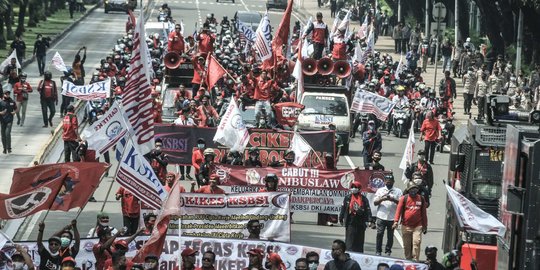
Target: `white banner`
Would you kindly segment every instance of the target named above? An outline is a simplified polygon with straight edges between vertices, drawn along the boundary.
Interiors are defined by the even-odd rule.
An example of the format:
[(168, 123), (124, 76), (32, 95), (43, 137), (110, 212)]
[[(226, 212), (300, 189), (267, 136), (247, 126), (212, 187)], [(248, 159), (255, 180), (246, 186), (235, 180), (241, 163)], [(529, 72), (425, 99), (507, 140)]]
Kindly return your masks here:
[(110, 96), (111, 79), (110, 78), (104, 81), (101, 81), (87, 85), (78, 86), (66, 80), (63, 81), (62, 90), (62, 95), (66, 96), (73, 97), (83, 100), (89, 101), (97, 99), (109, 98)]
[(355, 94), (351, 107), (351, 111), (358, 112), (373, 113), (379, 120), (385, 121), (395, 105), (395, 103), (391, 102), (388, 98), (367, 91), (363, 91), (358, 89)]
[(271, 34), (271, 26), (268, 17), (267, 12), (263, 17), (256, 31), (256, 37), (254, 45), (257, 52), (259, 56), (261, 61), (264, 61), (272, 57)]
[[(175, 235), (167, 235), (163, 252), (160, 256), (160, 270), (172, 270), (179, 265), (180, 252), (189, 247), (199, 252), (196, 256), (195, 267), (201, 267), (202, 261), (203, 251), (211, 249), (216, 255), (216, 260), (214, 264), (215, 269), (238, 270), (246, 268), (249, 263), (249, 257), (247, 253), (250, 249), (257, 248), (262, 249), (266, 255), (266, 250), (270, 249), (279, 254), (288, 270), (293, 270), (295, 267), (295, 262), (298, 258), (305, 257), (308, 252), (314, 251), (320, 255), (318, 270), (323, 270), (326, 263), (332, 259), (331, 254), (331, 250), (292, 244), (262, 241), (239, 240), (184, 237), (180, 239)], [(393, 258), (356, 253), (349, 253), (350, 257), (358, 262), (362, 270), (377, 270), (378, 263), (386, 263), (390, 265), (398, 264), (406, 268), (410, 265), (415, 265), (417, 270), (428, 270), (427, 265)], [(80, 253), (76, 256), (77, 266), (84, 270), (95, 270), (95, 258), (91, 248), (99, 242), (97, 238), (81, 239)], [(28, 251), (35, 265), (39, 265), (40, 259), (36, 242), (16, 242)], [(136, 252), (148, 238), (148, 236), (139, 236), (134, 241), (129, 244), (129, 250), (125, 256), (132, 259)], [(2, 250), (9, 256), (14, 252), (14, 247), (7, 247)], [(328, 246), (331, 246), (330, 240)]]
[(255, 42), (256, 36), (255, 32), (253, 31), (251, 27), (243, 23), (242, 21), (238, 20), (237, 23), (238, 32), (244, 35), (248, 41), (249, 40), (251, 42)]
[(222, 118), (214, 136), (213, 141), (221, 144), (228, 147), (232, 150), (243, 152), (249, 140), (249, 133), (247, 129), (243, 120), (236, 102), (234, 99), (232, 99), (225, 113)]
[[(6, 67), (11, 64), (11, 59), (14, 58), (16, 59), (16, 64), (17, 68), (21, 68), (21, 64), (19, 62), (17, 57), (16, 56), (16, 50), (14, 49), (10, 55), (0, 64), (0, 72), (4, 72), (5, 67)], [(4, 76), (7, 76), (9, 74), (4, 74)]]
[(121, 109), (118, 102), (114, 102), (108, 111), (89, 127), (86, 127), (82, 133), (83, 137), (88, 143), (88, 147), (96, 151), (96, 158), (100, 156), (118, 143), (118, 141), (128, 134), (128, 128), (127, 121), (121, 112)]
[(159, 179), (149, 163), (140, 152), (138, 147), (133, 141), (132, 137), (120, 140), (121, 145), (117, 145), (116, 153), (116, 157), (119, 162), (115, 179), (120, 185), (133, 194), (140, 200), (153, 209), (160, 209), (163, 201), (167, 197), (167, 193), (164, 189)]
[(407, 163), (412, 164), (413, 162), (415, 145), (415, 141), (414, 126), (415, 122), (413, 119), (411, 126), (406, 146), (400, 163), (399, 168), (403, 170), (402, 179), (403, 182), (406, 183), (407, 179), (405, 175), (405, 171), (407, 167)]
[(484, 234), (492, 234), (497, 235), (500, 237), (504, 237), (507, 228), (497, 219), (488, 213), (485, 212), (461, 194), (453, 189), (449, 186), (445, 184), (450, 201), (452, 204), (461, 228), (468, 232)]
[(234, 239), (246, 239), (249, 235), (246, 226), (250, 220), (259, 220), (261, 224), (260, 239), (284, 242), (290, 242), (290, 195), (286, 192), (262, 192), (258, 193), (216, 194), (188, 193), (181, 193), (181, 212), (184, 213), (180, 218), (181, 226), (181, 237), (204, 237)]
[(63, 72), (67, 72), (68, 70), (63, 60), (63, 59), (59, 53), (60, 52), (56, 52), (52, 58), (51, 62), (54, 67), (59, 71)]
[(313, 150), (311, 146), (304, 139), (299, 133), (295, 133), (292, 139), (289, 150), (293, 151), (295, 153), (295, 157), (294, 164), (295, 165), (299, 167), (303, 165), (308, 157), (310, 152)]

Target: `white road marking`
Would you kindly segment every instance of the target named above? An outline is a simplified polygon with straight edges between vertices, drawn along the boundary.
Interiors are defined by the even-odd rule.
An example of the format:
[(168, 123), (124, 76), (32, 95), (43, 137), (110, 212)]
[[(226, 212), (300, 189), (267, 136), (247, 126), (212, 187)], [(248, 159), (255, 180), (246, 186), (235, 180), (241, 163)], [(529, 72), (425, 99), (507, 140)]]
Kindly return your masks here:
[[(403, 240), (401, 235), (398, 230), (399, 229), (395, 229), (394, 232), (394, 236), (402, 248), (404, 248)], [(344, 155), (346, 156), (342, 156), (345, 158), (351, 169), (355, 169), (356, 167), (349, 155)]]
[(449, 145), (445, 145), (444, 148), (445, 150), (450, 151), (451, 150)]

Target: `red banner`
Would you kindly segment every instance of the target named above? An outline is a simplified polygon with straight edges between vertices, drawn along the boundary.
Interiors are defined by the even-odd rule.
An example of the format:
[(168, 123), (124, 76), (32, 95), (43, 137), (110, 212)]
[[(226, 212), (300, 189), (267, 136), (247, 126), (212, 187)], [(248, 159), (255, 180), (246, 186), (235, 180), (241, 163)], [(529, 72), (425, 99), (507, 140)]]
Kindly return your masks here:
[(276, 119), (279, 124), (285, 126), (293, 127), (297, 122), (298, 117), (301, 112), (305, 106), (301, 104), (293, 102), (286, 102), (284, 103), (278, 103), (274, 105), (274, 109), (276, 113)]
[(18, 193), (30, 188), (38, 188), (47, 183), (53, 177), (61, 175), (66, 175), (65, 179), (59, 193), (56, 197), (54, 204), (51, 205), (51, 210), (67, 211), (76, 207), (83, 207), (99, 184), (101, 177), (109, 165), (105, 163), (89, 162), (74, 162), (70, 163), (48, 164), (25, 168), (18, 168), (14, 170), (12, 185), (10, 190), (10, 194)]
[(357, 181), (361, 183), (363, 192), (373, 193), (379, 188), (384, 186), (384, 175), (391, 172), (364, 170), (322, 170), (314, 168), (293, 167), (271, 168), (273, 167), (255, 168), (247, 168), (242, 166), (222, 165), (216, 165), (216, 173), (220, 178), (220, 185), (228, 192), (234, 193), (257, 192), (260, 188), (264, 187), (264, 177), (271, 172), (279, 177), (278, 191), (288, 191), (291, 195), (291, 211), (297, 211), (338, 214), (340, 210), (343, 202), (343, 198), (348, 194), (350, 185), (353, 181)]
[[(217, 128), (203, 128), (187, 126), (165, 125), (155, 125), (154, 130), (156, 138), (162, 139), (163, 143), (162, 151), (168, 155), (168, 160), (170, 164), (182, 164), (191, 165), (191, 156), (195, 147), (198, 138), (203, 138), (206, 142), (206, 147), (215, 149), (216, 155), (216, 162), (219, 162), (222, 158), (228, 154), (229, 149), (213, 142), (213, 138)], [(289, 147), (294, 132), (272, 130), (254, 129), (249, 129), (250, 137), (244, 154), (244, 158), (248, 158), (248, 149), (251, 147), (258, 147), (260, 151), (259, 158), (264, 166), (269, 163), (283, 159), (284, 153)], [(325, 130), (327, 131), (299, 132), (302, 136), (310, 145), (314, 150), (309, 157), (303, 167), (313, 167), (320, 164), (319, 160), (323, 160), (326, 153), (335, 154), (334, 144), (335, 136), (333, 131)]]

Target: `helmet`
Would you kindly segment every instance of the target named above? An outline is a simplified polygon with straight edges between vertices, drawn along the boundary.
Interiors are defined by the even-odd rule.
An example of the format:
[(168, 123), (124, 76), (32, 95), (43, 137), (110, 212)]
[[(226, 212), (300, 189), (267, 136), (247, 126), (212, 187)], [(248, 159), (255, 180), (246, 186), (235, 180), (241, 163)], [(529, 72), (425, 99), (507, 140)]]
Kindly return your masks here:
[(271, 174), (267, 174), (265, 178), (265, 182), (277, 182), (278, 180), (278, 178), (276, 174), (270, 173)]
[(387, 174), (384, 176), (384, 180), (388, 180), (395, 181), (393, 174)]
[(438, 250), (435, 246), (431, 245), (427, 245), (429, 246), (426, 246), (425, 251), (426, 256), (428, 254), (436, 253)]
[(212, 148), (209, 148), (205, 149), (204, 153), (203, 151), (204, 156), (210, 155), (214, 156), (216, 155), (213, 149)]
[(208, 19), (212, 17), (211, 14), (207, 14), (206, 16)]
[(49, 71), (45, 71), (44, 74), (44, 78), (47, 80), (51, 80), (52, 78), (52, 73)]
[(448, 269), (453, 268), (459, 266), (459, 262), (458, 258), (459, 258), (457, 250), (453, 250), (450, 252), (446, 253), (443, 257), (441, 264)]
[(20, 73), (20, 77), (22, 80), (22, 78), (26, 79), (27, 78), (27, 74), (23, 72), (24, 73)]
[(396, 87), (396, 91), (399, 92), (405, 91), (405, 87), (401, 85), (399, 85)]
[(258, 153), (259, 151), (258, 147), (251, 147), (249, 150), (250, 155), (252, 153)]

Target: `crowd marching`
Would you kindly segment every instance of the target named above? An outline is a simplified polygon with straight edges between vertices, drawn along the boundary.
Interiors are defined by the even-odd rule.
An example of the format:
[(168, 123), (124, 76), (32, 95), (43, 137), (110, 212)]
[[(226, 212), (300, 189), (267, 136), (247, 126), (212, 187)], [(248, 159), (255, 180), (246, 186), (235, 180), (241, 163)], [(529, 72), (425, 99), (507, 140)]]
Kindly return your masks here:
[[(191, 64), (194, 69), (188, 80), (180, 82), (173, 97), (173, 107), (176, 115), (169, 121), (178, 126), (218, 127), (233, 102), (243, 111), (254, 106), (255, 128), (291, 132), (295, 126), (281, 120), (276, 111), (280, 104), (288, 102), (299, 103), (306, 75), (301, 63), (329, 58), (333, 61), (345, 60), (350, 63), (350, 75), (333, 79), (336, 85), (341, 85), (355, 92), (364, 92), (392, 102), (393, 111), (381, 119), (374, 111), (359, 111), (355, 113), (350, 138), (360, 134), (363, 146), (362, 154), (365, 170), (386, 171), (382, 162), (383, 134), (400, 136), (419, 131), (425, 147), (417, 152), (418, 161), (407, 161), (404, 175), (409, 180), (405, 190), (396, 188), (393, 173), (384, 174), (383, 184), (375, 193), (371, 203), (365, 195), (366, 188), (359, 179), (352, 180), (339, 212), (319, 214), (318, 225), (343, 225), (345, 229), (344, 241), (335, 239), (331, 246), (331, 258), (323, 269), (360, 269), (360, 265), (347, 252), (364, 253), (365, 234), (368, 228), (376, 229), (375, 255), (391, 257), (395, 230), (400, 227), (404, 248), (404, 259), (427, 264), (427, 269), (458, 269), (458, 254), (452, 252), (445, 255), (442, 263), (437, 262), (437, 248), (429, 244), (421, 255), (422, 235), (428, 232), (428, 211), (434, 182), (433, 169), (435, 151), (440, 150), (449, 143), (455, 128), (452, 123), (455, 113), (453, 106), (462, 85), (465, 114), (471, 114), (473, 104), (478, 107), (478, 118), (485, 118), (486, 97), (491, 94), (505, 94), (514, 101), (511, 110), (527, 112), (539, 106), (540, 65), (536, 67), (530, 78), (515, 70), (504, 55), (488, 55), (482, 45), (472, 43), (469, 38), (457, 44), (445, 40), (441, 47), (444, 77), (436, 90), (426, 85), (422, 76), (428, 63), (436, 61), (433, 43), (438, 42), (424, 36), (419, 26), (398, 22), (373, 5), (363, 9), (343, 12), (343, 1), (330, 0), (330, 7), (336, 20), (331, 28), (327, 25), (321, 12), (317, 13), (315, 21), (295, 24), (291, 33), (291, 46), (287, 46), (288, 29), (284, 40), (280, 29), (274, 34), (272, 44), (273, 55), (270, 59), (261, 60), (260, 47), (266, 45), (252, 39), (256, 36), (240, 22), (223, 17), (219, 23), (214, 14), (208, 14), (206, 21), (194, 34), (185, 36), (184, 24), (174, 20), (167, 4), (161, 6), (159, 19), (172, 26), (166, 33), (149, 33), (144, 39), (149, 49), (152, 78), (150, 82), (152, 105), (152, 120), (155, 125), (167, 122), (163, 107), (165, 94), (161, 92), (167, 76), (171, 75), (170, 61)], [(132, 16), (126, 25), (126, 35), (119, 39), (112, 53), (102, 60), (99, 68), (88, 81), (85, 69), (86, 47), (81, 48), (58, 82), (45, 67), (44, 59), (50, 40), (38, 35), (34, 49), (43, 79), (33, 88), (19, 64), (24, 58), (25, 43), (17, 38), (11, 46), (16, 53), (2, 71), (7, 80), (8, 89), (3, 89), (0, 103), (1, 135), (4, 155), (12, 152), (11, 137), (12, 124), (25, 125), (27, 103), (35, 89), (39, 95), (44, 127), (55, 127), (54, 118), (60, 97), (60, 113), (66, 162), (91, 162), (99, 160), (97, 154), (78, 130), (83, 121), (90, 125), (102, 119), (108, 110), (125, 99), (133, 51), (137, 49), (135, 42), (135, 20)], [(252, 146), (244, 151), (232, 150), (220, 158), (203, 137), (197, 139), (190, 164), (172, 165), (164, 151), (164, 142), (156, 137), (152, 150), (144, 155), (165, 190), (170, 193), (179, 180), (192, 180), (190, 191), (180, 187), (180, 192), (211, 194), (225, 194), (215, 170), (217, 165), (224, 164), (255, 168), (266, 167), (295, 168), (298, 153), (289, 149), (277, 160), (261, 160), (260, 149)], [(142, 221), (141, 199), (127, 188), (119, 187), (114, 198), (120, 201), (124, 227), (117, 229), (109, 225), (109, 215), (103, 211), (97, 216), (96, 225), (86, 236), (99, 238), (92, 247), (97, 269), (140, 269), (151, 270), (160, 268), (160, 254), (146, 254), (135, 262), (126, 257), (130, 244), (138, 237), (152, 234), (160, 217), (146, 213)], [(40, 259), (39, 266), (34, 264), (27, 251), (20, 245), (15, 245), (16, 252), (10, 256), (14, 269), (74, 269), (82, 266), (76, 257), (82, 247), (77, 221), (74, 221), (44, 240), (45, 223), (40, 222), (37, 244)], [(110, 83), (110, 96), (86, 101), (84, 119), (76, 118), (73, 96), (59, 94), (66, 82), (79, 86), (103, 82)], [(186, 246), (181, 252), (181, 269), (213, 269), (217, 254), (210, 249), (200, 251)], [(254, 248), (245, 251), (250, 259), (246, 269), (288, 269), (277, 252)], [(335, 151), (324, 156), (317, 169), (334, 171), (343, 146), (342, 137), (335, 136)], [(318, 269), (322, 254), (312, 251), (297, 259), (289, 269)], [(395, 41), (395, 53), (403, 54), (401, 59), (393, 59), (390, 54), (376, 51), (374, 45), (376, 37), (390, 35)], [(264, 176), (264, 187), (259, 192), (276, 192), (281, 187), (278, 175), (270, 173)], [(260, 239), (262, 223), (251, 219), (246, 225), (249, 235), (246, 239)], [(359, 32), (349, 31), (347, 21), (354, 15), (364, 22)], [(381, 262), (376, 269), (404, 269), (402, 265), (391, 265)], [(337, 132), (336, 125), (330, 122), (326, 128)], [(109, 153), (102, 154), (105, 162), (110, 163)], [(295, 72), (295, 61), (300, 63), (300, 72)], [(194, 259), (200, 252), (203, 258), (199, 263)], [(317, 84), (328, 85), (332, 82), (322, 81)]]

